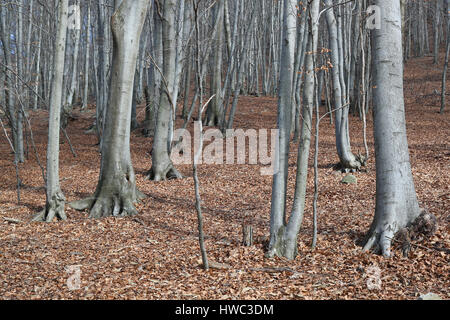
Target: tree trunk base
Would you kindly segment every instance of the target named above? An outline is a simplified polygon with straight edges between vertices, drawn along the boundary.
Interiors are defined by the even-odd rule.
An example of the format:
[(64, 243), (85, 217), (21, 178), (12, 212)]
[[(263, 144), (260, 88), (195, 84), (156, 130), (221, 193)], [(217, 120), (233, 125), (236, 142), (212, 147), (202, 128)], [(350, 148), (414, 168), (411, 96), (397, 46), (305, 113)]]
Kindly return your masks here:
[(162, 181), (174, 179), (182, 179), (183, 177), (179, 171), (171, 164), (164, 170), (159, 170), (159, 172), (155, 172), (155, 169), (152, 167), (146, 174), (146, 179), (154, 181)]
[(349, 161), (341, 161), (333, 166), (334, 170), (340, 171), (344, 173), (350, 173), (350, 172), (354, 173), (361, 170), (361, 167), (365, 166), (367, 161), (363, 155), (357, 155), (353, 157), (356, 159)]
[[(270, 241), (268, 250), (265, 254), (265, 258), (272, 258), (276, 256), (282, 258), (286, 258), (290, 260), (294, 260), (298, 254), (297, 243), (297, 238), (294, 240), (289, 239), (285, 236), (286, 230), (286, 226), (280, 227), (276, 236)], [(287, 250), (287, 248), (293, 248), (293, 250)], [(295, 244), (289, 242), (291, 241), (295, 241)]]
[(89, 210), (89, 218), (94, 218), (94, 219), (112, 216), (118, 217), (133, 216), (138, 214), (136, 209), (134, 203), (146, 197), (145, 195), (136, 189), (134, 191), (124, 188), (119, 193), (115, 193), (110, 190), (106, 192), (99, 191), (97, 196), (91, 197), (69, 203), (70, 207), (78, 211)]
[(65, 197), (61, 192), (57, 192), (47, 204), (45, 209), (44, 209), (33, 217), (32, 221), (43, 222), (52, 222), (55, 217), (60, 220), (68, 220), (64, 210), (65, 202)]
[(373, 248), (375, 253), (380, 254), (386, 257), (390, 257), (391, 253), (391, 248), (392, 242), (400, 243), (403, 255), (407, 256), (409, 252), (412, 240), (417, 240), (421, 235), (427, 238), (432, 236), (435, 232), (437, 228), (436, 219), (434, 215), (429, 213), (425, 210), (422, 210), (420, 215), (411, 223), (407, 227), (401, 228), (397, 231), (392, 231), (394, 230), (391, 225), (386, 224), (382, 226), (378, 226), (375, 230), (370, 230), (367, 236), (363, 250), (367, 251)]

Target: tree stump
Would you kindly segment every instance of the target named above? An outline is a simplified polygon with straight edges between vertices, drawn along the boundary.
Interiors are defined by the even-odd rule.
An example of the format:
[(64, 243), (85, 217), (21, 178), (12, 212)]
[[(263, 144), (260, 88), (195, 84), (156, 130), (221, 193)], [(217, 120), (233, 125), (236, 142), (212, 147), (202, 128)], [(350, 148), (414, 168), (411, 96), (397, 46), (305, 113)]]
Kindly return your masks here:
[(253, 245), (253, 227), (250, 225), (244, 224), (242, 225), (243, 229), (243, 245), (247, 247), (249, 247)]

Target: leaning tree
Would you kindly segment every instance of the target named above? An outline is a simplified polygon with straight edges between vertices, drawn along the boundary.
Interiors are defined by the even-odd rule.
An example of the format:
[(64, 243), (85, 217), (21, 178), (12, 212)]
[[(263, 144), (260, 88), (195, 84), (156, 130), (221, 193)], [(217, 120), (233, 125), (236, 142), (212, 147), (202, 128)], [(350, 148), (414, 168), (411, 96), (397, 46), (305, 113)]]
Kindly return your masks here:
[(420, 215), (420, 211), (411, 170), (406, 130), (403, 88), (403, 63), (401, 17), (400, 0), (375, 0), (375, 5), (382, 9), (381, 20), (381, 28), (372, 32), (372, 50), (374, 75), (373, 80), (373, 104), (376, 174), (376, 201), (375, 216), (367, 236), (364, 250), (368, 250), (375, 246), (384, 256), (389, 256), (391, 243), (397, 231), (410, 225)]
[(91, 218), (98, 218), (112, 215), (117, 216), (133, 215), (137, 213), (134, 203), (143, 195), (136, 188), (135, 174), (131, 163), (130, 144), (130, 129), (132, 98), (134, 78), (137, 57), (139, 49), (139, 41), (149, 2), (145, 0), (126, 0), (120, 1), (116, 0), (114, 13), (111, 20), (111, 27), (113, 35), (113, 57), (111, 74), (112, 76), (109, 97), (109, 102), (106, 110), (104, 131), (102, 139), (100, 176), (96, 190), (93, 197), (71, 203), (71, 207), (80, 210), (89, 209)]

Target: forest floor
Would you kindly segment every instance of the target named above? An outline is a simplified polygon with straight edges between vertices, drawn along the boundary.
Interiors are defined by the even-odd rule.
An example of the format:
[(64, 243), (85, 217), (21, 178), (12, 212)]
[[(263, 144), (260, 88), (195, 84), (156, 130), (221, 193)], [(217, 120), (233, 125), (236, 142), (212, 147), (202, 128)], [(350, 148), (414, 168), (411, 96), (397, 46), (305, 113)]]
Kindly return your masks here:
[[(439, 227), (435, 235), (414, 244), (408, 258), (404, 258), (398, 248), (389, 259), (371, 253), (363, 253), (359, 243), (368, 229), (373, 217), (375, 204), (375, 166), (371, 115), (368, 116), (368, 138), (371, 157), (366, 172), (356, 172), (357, 185), (345, 185), (340, 182), (345, 174), (332, 170), (337, 160), (334, 139), (334, 127), (326, 120), (321, 121), (319, 159), (318, 242), (316, 250), (311, 250), (312, 228), (313, 174), (311, 153), (305, 216), (298, 243), (298, 257), (293, 261), (264, 258), (264, 246), (268, 239), (272, 177), (260, 175), (260, 165), (199, 165), (199, 172), (207, 249), (210, 260), (220, 263), (222, 268), (203, 271), (200, 262), (192, 169), (190, 165), (178, 166), (185, 179), (160, 182), (145, 181), (143, 173), (151, 167), (151, 139), (144, 138), (138, 129), (132, 135), (132, 157), (139, 189), (148, 196), (137, 206), (139, 216), (122, 218), (88, 219), (86, 212), (78, 212), (66, 206), (68, 221), (49, 223), (34, 223), (29, 220), (46, 205), (42, 174), (30, 142), (27, 161), (20, 166), (21, 188), (21, 203), (17, 204), (17, 186), (16, 173), (8, 143), (3, 133), (0, 138), (0, 299), (417, 299), (420, 294), (432, 292), (450, 300), (449, 261), (450, 223), (450, 109), (443, 115), (438, 114), (440, 83), (442, 66), (433, 66), (431, 57), (411, 60), (406, 66), (405, 85), (407, 126), (412, 168), (417, 192), (421, 205), (437, 217)], [(71, 153), (68, 144), (62, 136), (60, 176), (62, 189), (69, 202), (93, 194), (98, 179), (100, 159), (96, 136), (83, 133), (92, 123), (93, 111), (82, 114), (76, 110), (77, 120), (70, 122), (67, 131), (77, 154), (76, 159)], [(235, 128), (274, 128), (276, 124), (276, 98), (241, 96), (235, 123)], [(35, 144), (41, 162), (45, 167), (48, 113), (44, 111), (30, 112)], [(362, 123), (357, 117), (350, 117), (351, 138), (354, 152), (363, 152)], [(297, 145), (291, 146), (288, 206), (292, 205), (295, 180)], [(250, 247), (241, 246), (243, 222), (253, 225), (256, 244)], [(68, 290), (68, 280), (74, 279), (74, 267), (79, 266), (80, 289)], [(378, 271), (381, 282), (374, 280)], [(139, 110), (139, 119), (143, 116), (142, 106)], [(448, 248), (444, 252), (435, 248)]]

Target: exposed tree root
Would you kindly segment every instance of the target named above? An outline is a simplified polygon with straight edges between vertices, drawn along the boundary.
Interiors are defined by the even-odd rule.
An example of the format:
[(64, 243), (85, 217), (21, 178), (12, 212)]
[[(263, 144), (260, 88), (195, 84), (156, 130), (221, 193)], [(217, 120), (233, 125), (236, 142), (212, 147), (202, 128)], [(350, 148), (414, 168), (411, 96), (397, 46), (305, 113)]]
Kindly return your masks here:
[(122, 188), (121, 192), (112, 192), (108, 189), (96, 193), (98, 195), (69, 203), (70, 207), (78, 211), (89, 210), (89, 218), (100, 218), (112, 216), (120, 217), (137, 215), (138, 213), (134, 205), (134, 203), (146, 197), (143, 193), (136, 189), (134, 191), (124, 188)]
[(159, 172), (155, 172), (154, 168), (153, 167), (148, 171), (146, 175), (146, 179), (154, 181), (162, 181), (174, 179), (182, 179), (183, 177), (179, 171), (171, 164), (167, 166), (165, 170), (159, 170)]
[(437, 227), (436, 218), (425, 210), (422, 210), (421, 214), (410, 224), (406, 227), (396, 230), (395, 225), (393, 224), (386, 224), (382, 226), (378, 226), (376, 230), (370, 230), (366, 239), (363, 250), (367, 251), (373, 248), (377, 254), (381, 254), (386, 257), (390, 257), (391, 253), (391, 246), (392, 242), (397, 242), (401, 244), (401, 249), (404, 256), (407, 256), (410, 250), (412, 241), (421, 238), (421, 236), (427, 238), (431, 236), (435, 233)]
[(393, 240), (399, 244), (402, 251), (403, 256), (407, 257), (410, 251), (414, 241), (419, 241), (425, 238), (429, 238), (436, 232), (437, 228), (437, 224), (435, 216), (423, 209), (418, 218), (408, 227), (400, 229), (395, 236)]
[(64, 210), (65, 202), (65, 198), (62, 192), (56, 192), (53, 196), (51, 200), (47, 203), (45, 208), (40, 212), (33, 217), (32, 221), (48, 222), (52, 222), (55, 217), (60, 220), (66, 220), (67, 218)]
[(336, 170), (340, 171), (344, 173), (348, 173), (350, 172), (354, 173), (361, 170), (361, 168), (365, 166), (367, 161), (367, 160), (364, 155), (358, 154), (359, 155), (354, 155), (354, 159), (349, 160), (344, 162), (342, 161), (334, 165), (334, 170)]

